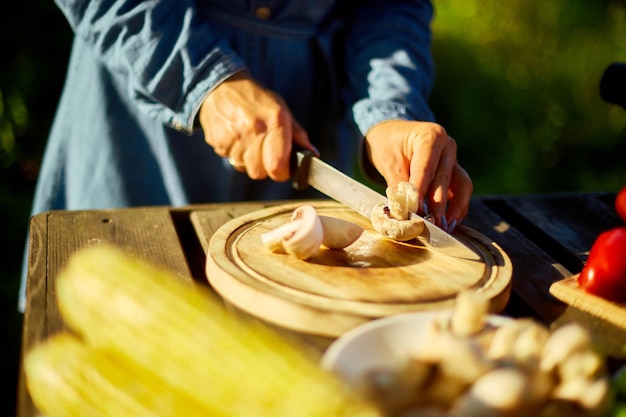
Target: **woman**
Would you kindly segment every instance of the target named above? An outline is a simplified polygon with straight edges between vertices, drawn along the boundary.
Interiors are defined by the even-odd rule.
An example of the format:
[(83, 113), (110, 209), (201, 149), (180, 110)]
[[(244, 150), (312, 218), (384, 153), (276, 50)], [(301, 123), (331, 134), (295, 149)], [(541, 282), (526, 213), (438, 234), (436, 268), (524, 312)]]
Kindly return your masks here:
[(421, 211), (429, 210), (443, 229), (451, 230), (465, 217), (473, 190), (471, 180), (456, 160), (456, 143), (434, 119), (426, 101), (434, 78), (430, 52), (432, 5), (426, 0), (402, 1), (377, 0), (358, 2), (324, 0), (290, 1), (197, 0), (107, 1), (60, 0), (56, 1), (76, 33), (65, 85), (48, 142), (33, 204), (33, 214), (54, 209), (87, 209), (150, 205), (182, 205), (194, 203), (306, 197), (293, 190), (289, 182), (289, 158), (294, 145), (317, 152), (321, 158), (350, 174), (357, 160), (367, 175), (382, 177), (388, 186), (408, 180), (420, 189)]

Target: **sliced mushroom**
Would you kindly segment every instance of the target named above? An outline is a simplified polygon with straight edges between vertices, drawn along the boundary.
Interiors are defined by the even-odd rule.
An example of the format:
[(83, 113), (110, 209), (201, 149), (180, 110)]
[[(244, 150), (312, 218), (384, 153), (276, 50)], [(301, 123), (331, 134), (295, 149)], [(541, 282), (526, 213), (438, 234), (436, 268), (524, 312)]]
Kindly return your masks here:
[(420, 235), (424, 228), (424, 222), (422, 219), (400, 220), (393, 218), (390, 215), (389, 209), (383, 201), (374, 206), (371, 213), (370, 220), (374, 229), (382, 235), (388, 238), (400, 241), (407, 241), (415, 238)]
[(594, 413), (590, 415), (605, 416), (610, 409), (613, 398), (613, 393), (611, 390), (610, 380), (606, 377), (595, 379), (578, 400), (579, 404), (589, 411)]
[(514, 346), (514, 351), (512, 355), (513, 359), (518, 366), (529, 369), (537, 369), (541, 360), (545, 344), (550, 336), (550, 332), (547, 327), (531, 320), (529, 325), (521, 329)]
[(573, 322), (564, 325), (554, 330), (545, 344), (543, 349), (540, 366), (542, 370), (551, 371), (567, 357), (575, 352), (583, 350), (588, 350), (592, 349), (591, 338), (590, 334), (579, 324)]
[(363, 231), (363, 228), (355, 223), (342, 219), (323, 215), (319, 215), (323, 231), (323, 239), (322, 244), (328, 248), (333, 249), (342, 249), (354, 243), (361, 235)]
[[(589, 411), (606, 411), (607, 406), (610, 401), (611, 393), (610, 383), (608, 378), (605, 377), (594, 380), (589, 380), (585, 378), (580, 378), (572, 379), (563, 383), (555, 388), (553, 396), (556, 399), (570, 401), (578, 404)], [(602, 413), (596, 413), (599, 415), (606, 415)]]
[(525, 318), (521, 319), (517, 319), (507, 322), (500, 326), (495, 330), (493, 338), (486, 355), (491, 359), (497, 361), (512, 362), (515, 354), (515, 346), (520, 336), (525, 330), (534, 324), (533, 320), (529, 318)]
[(529, 381), (527, 375), (518, 369), (512, 368), (498, 368), (484, 375), (473, 384), (466, 395), (462, 397), (456, 405), (452, 414), (467, 417), (474, 417), (507, 416), (514, 412), (522, 409), (529, 387)]
[(323, 231), (320, 219), (314, 207), (310, 205), (304, 205), (295, 209), (291, 217), (291, 221), (279, 227), (261, 235), (262, 242), (270, 251), (277, 251), (282, 248), (289, 254), (304, 260), (314, 256), (319, 250), (323, 240)]
[(480, 333), (485, 327), (490, 305), (488, 298), (473, 290), (464, 290), (457, 294), (454, 311), (451, 322), (452, 332), (458, 336), (471, 336)]
[(559, 378), (564, 381), (581, 377), (581, 378), (592, 379), (597, 378), (605, 372), (605, 364), (600, 354), (590, 349), (572, 353), (563, 359), (556, 367)]

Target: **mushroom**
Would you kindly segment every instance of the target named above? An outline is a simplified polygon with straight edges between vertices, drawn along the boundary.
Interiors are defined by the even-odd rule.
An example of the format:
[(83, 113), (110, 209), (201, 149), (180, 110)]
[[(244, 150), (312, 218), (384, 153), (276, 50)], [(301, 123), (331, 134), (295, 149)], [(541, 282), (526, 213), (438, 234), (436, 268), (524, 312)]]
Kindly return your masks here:
[(451, 322), (452, 332), (458, 336), (470, 336), (478, 334), (485, 329), (486, 322), (490, 306), (489, 299), (475, 291), (467, 289), (459, 292), (457, 295), (454, 311)]
[(400, 241), (407, 241), (415, 238), (424, 230), (424, 223), (423, 219), (410, 219), (410, 212), (417, 212), (418, 198), (418, 192), (417, 187), (408, 182), (400, 182), (396, 187), (387, 187), (386, 192), (387, 200), (386, 204), (382, 202), (377, 204), (372, 210), (370, 217), (372, 225), (376, 231), (386, 237)]
[(293, 211), (290, 222), (287, 223), (261, 235), (262, 242), (268, 249), (274, 252), (283, 249), (289, 254), (303, 260), (307, 259), (315, 255), (319, 250), (323, 240), (323, 231), (321, 222), (314, 207), (310, 205), (302, 205)]
[(564, 381), (577, 378), (595, 379), (603, 374), (605, 365), (603, 360), (600, 354), (591, 349), (588, 350), (576, 351), (567, 356), (558, 364), (556, 368), (559, 378)]
[(393, 369), (390, 367), (375, 367), (366, 372), (361, 380), (357, 389), (365, 398), (375, 403), (379, 404), (384, 411), (384, 415), (395, 416), (399, 415), (404, 410), (415, 404), (416, 400), (416, 394), (420, 392), (430, 380), (434, 370), (434, 366), (419, 361), (409, 360), (406, 364), (400, 365), (398, 369)]
[(551, 371), (559, 364), (563, 362), (567, 357), (575, 352), (583, 350), (584, 351), (592, 349), (591, 338), (590, 334), (579, 324), (573, 322), (564, 325), (558, 328), (550, 335), (543, 348), (540, 366), (542, 370)]
[(503, 364), (508, 363), (527, 369), (534, 369), (538, 367), (542, 357), (545, 345), (550, 335), (549, 329), (531, 318), (515, 319), (499, 327), (495, 330), (493, 339), (487, 353), (490, 358)]
[(411, 240), (420, 235), (424, 228), (424, 222), (422, 219), (400, 220), (391, 217), (389, 208), (387, 206), (384, 202), (380, 202), (373, 207), (370, 217), (370, 220), (374, 229), (379, 233), (385, 237), (399, 241), (406, 241)]
[[(578, 404), (587, 410), (592, 411), (596, 411), (600, 409), (604, 409), (610, 400), (611, 392), (610, 383), (607, 377), (603, 377), (595, 380), (589, 380), (585, 378), (577, 378), (566, 381), (555, 388), (553, 398), (561, 400), (570, 401)], [(597, 413), (601, 415), (605, 414)]]
[(518, 369), (512, 368), (499, 368), (491, 371), (481, 377), (471, 386), (466, 395), (463, 396), (456, 405), (452, 414), (467, 417), (484, 417), (507, 416), (522, 409), (529, 387), (529, 380), (525, 373)]
[(354, 243), (361, 235), (363, 231), (362, 227), (350, 221), (334, 217), (319, 215), (323, 231), (323, 237), (322, 244), (330, 249), (342, 249)]
[(418, 207), (418, 198), (419, 196), (417, 187), (408, 182), (400, 182), (394, 187), (387, 187), (386, 191), (386, 195), (388, 199), (388, 205), (390, 212), (390, 216), (398, 220), (405, 220), (409, 219), (409, 212), (417, 212)]

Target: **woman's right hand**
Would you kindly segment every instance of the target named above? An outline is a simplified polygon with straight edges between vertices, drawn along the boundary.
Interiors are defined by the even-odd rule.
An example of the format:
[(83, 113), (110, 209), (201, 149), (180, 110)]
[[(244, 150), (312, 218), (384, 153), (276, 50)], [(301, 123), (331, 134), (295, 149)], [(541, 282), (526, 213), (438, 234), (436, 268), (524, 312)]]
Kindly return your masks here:
[(206, 97), (199, 111), (199, 121), (204, 133), (205, 140), (219, 156), (227, 157), (235, 169), (247, 173), (250, 178), (260, 180), (268, 177), (275, 181), (282, 182), (290, 178), (289, 162), (293, 142), (303, 148), (318, 153), (310, 142), (307, 133), (296, 120), (282, 98), (275, 93), (263, 87), (245, 72), (239, 72), (221, 83)]

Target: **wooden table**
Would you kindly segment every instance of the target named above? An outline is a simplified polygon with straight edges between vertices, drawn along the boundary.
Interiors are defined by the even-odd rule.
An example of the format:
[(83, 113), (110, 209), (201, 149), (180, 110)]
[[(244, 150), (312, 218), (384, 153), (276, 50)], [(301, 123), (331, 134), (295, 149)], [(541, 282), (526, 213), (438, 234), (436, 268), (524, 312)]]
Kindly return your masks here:
[[(593, 242), (600, 232), (622, 224), (614, 210), (615, 193), (574, 194), (505, 196), (478, 196), (473, 198), (470, 213), (464, 224), (492, 239), (510, 256), (513, 266), (512, 293), (504, 313), (517, 317), (534, 317), (548, 324), (572, 319), (584, 322), (618, 364), (623, 360), (617, 353), (626, 342), (625, 331), (560, 302), (548, 292), (553, 282), (580, 272)], [(156, 264), (172, 269), (182, 279), (206, 283), (204, 268), (207, 245), (212, 233), (229, 220), (247, 213), (285, 202), (254, 202), (250, 203), (215, 204), (177, 208), (159, 207), (105, 210), (46, 212), (31, 219), (27, 300), (24, 320), (22, 353), (26, 352), (37, 343), (63, 328), (55, 300), (55, 277), (72, 252), (95, 241), (110, 242)], [(18, 417), (29, 417), (37, 415), (25, 387), (21, 372), (18, 390)]]

